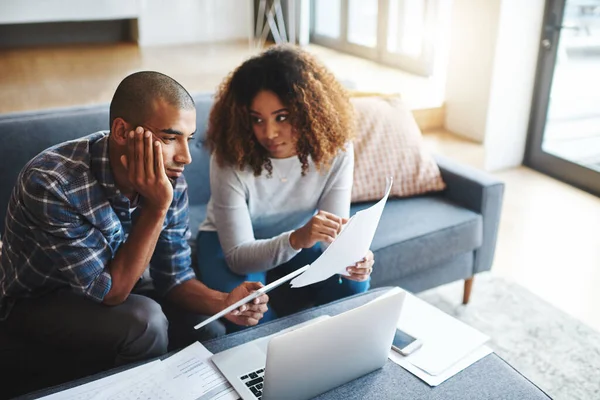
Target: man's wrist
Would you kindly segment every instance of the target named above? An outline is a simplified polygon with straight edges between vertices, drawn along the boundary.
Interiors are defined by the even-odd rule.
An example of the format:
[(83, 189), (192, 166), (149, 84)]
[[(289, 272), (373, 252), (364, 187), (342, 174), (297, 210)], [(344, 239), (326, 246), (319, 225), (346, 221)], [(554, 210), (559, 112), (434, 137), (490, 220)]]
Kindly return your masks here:
[(227, 293), (219, 292), (215, 291), (215, 301), (216, 311), (212, 313), (215, 314), (223, 310), (231, 305), (228, 300), (229, 294)]
[(173, 303), (195, 313), (205, 315), (213, 315), (221, 311), (227, 307), (226, 300), (228, 294), (217, 291), (209, 288), (197, 279), (189, 279), (173, 287), (167, 294), (167, 298)]
[(163, 208), (165, 207), (158, 207), (150, 205), (147, 205), (142, 207), (142, 209), (141, 214), (146, 215), (151, 218), (158, 219), (164, 219), (168, 213), (169, 207)]

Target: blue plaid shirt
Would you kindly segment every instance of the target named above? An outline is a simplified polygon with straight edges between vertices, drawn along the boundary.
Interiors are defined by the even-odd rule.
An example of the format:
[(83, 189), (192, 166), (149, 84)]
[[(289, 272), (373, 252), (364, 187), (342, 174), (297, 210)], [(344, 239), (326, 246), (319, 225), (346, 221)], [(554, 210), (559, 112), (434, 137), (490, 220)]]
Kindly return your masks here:
[[(6, 319), (14, 302), (19, 298), (39, 296), (58, 288), (69, 287), (75, 292), (101, 303), (111, 286), (111, 275), (108, 266), (122, 243), (126, 240), (143, 204), (130, 213), (131, 203), (116, 187), (110, 167), (108, 153), (108, 133), (99, 132), (82, 138), (57, 145), (42, 152), (27, 164), (21, 172), (11, 196), (5, 223), (4, 244), (0, 260), (0, 320)], [(176, 285), (195, 277), (191, 264), (191, 251), (187, 240), (190, 236), (186, 179), (182, 176), (176, 180), (173, 201), (169, 209), (150, 264), (150, 273), (157, 291), (164, 295)]]

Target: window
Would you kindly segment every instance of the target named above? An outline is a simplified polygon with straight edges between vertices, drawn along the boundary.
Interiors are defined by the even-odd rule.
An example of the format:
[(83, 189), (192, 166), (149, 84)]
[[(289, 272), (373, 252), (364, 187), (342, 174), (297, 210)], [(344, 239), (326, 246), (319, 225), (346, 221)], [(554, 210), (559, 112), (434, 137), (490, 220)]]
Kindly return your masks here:
[(434, 51), (434, 39), (437, 35), (442, 0), (312, 0), (312, 17), (311, 42), (397, 67), (420, 75), (429, 76), (433, 73)]

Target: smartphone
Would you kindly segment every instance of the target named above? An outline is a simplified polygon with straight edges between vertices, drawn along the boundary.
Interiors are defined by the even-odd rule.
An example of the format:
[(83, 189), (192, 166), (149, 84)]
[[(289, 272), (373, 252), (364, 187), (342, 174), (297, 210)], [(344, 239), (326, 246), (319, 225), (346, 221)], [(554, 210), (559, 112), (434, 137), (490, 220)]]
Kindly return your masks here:
[(406, 356), (412, 353), (417, 350), (422, 346), (422, 342), (418, 339), (412, 336), (401, 330), (396, 329), (395, 335), (392, 344), (393, 349), (401, 354)]

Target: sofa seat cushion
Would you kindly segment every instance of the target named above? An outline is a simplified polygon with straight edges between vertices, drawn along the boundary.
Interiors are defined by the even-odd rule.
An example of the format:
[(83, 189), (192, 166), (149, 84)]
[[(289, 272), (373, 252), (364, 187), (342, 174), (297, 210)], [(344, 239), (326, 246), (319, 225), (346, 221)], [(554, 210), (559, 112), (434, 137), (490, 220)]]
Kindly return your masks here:
[[(371, 248), (375, 255), (376, 262), (372, 277), (374, 287), (378, 283), (398, 279), (424, 270), (465, 252), (471, 252), (480, 247), (482, 240), (482, 219), (481, 215), (459, 206), (438, 195), (430, 195), (419, 197), (400, 199), (389, 199), (382, 214)], [(361, 203), (352, 205), (351, 214), (370, 206), (374, 203)]]

